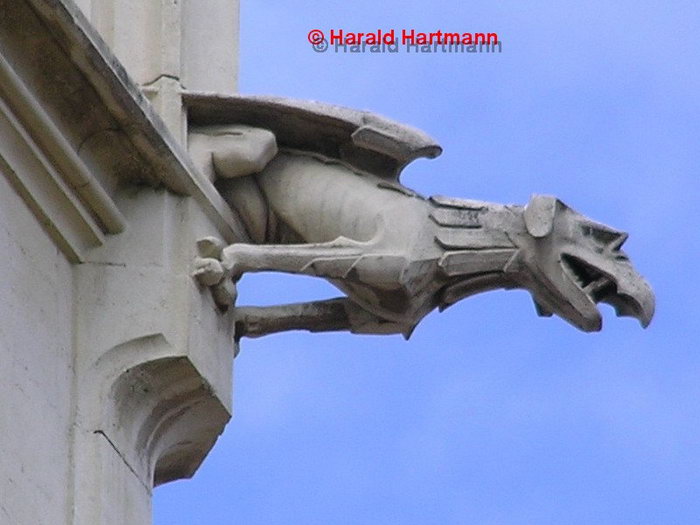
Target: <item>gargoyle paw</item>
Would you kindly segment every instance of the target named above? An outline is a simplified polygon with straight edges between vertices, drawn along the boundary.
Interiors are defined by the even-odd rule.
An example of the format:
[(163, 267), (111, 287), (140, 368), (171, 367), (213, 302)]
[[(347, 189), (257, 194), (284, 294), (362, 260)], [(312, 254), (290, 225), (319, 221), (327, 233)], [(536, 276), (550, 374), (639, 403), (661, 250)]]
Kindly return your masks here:
[(228, 279), (226, 279), (212, 287), (212, 295), (215, 302), (221, 310), (225, 311), (230, 307), (234, 306), (237, 296), (237, 288), (234, 282)]
[(213, 258), (203, 258), (199, 257), (195, 259), (195, 270), (192, 275), (204, 286), (213, 286), (219, 284), (224, 277), (225, 271), (220, 261)]

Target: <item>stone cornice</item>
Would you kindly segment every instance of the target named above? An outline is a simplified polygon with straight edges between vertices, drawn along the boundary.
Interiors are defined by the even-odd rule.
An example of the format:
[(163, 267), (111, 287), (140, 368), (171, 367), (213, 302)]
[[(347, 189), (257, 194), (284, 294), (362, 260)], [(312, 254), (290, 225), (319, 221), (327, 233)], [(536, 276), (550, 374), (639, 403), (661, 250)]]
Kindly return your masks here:
[[(63, 151), (58, 157), (72, 166), (58, 166), (63, 178), (69, 173), (78, 179), (67, 183), (105, 233), (117, 233), (124, 228), (110, 195), (118, 185), (129, 182), (165, 187), (178, 194), (191, 196), (215, 225), (223, 238), (232, 241), (246, 238), (245, 230), (215, 189), (194, 167), (185, 149), (175, 140), (140, 89), (129, 76), (98, 34), (71, 0), (0, 0), (4, 21), (0, 21), (0, 53), (4, 58), (2, 84), (7, 87), (7, 78), (23, 82), (26, 88), (23, 100), (5, 90), (3, 96), (27, 129), (35, 127), (26, 121), (39, 119), (49, 124), (40, 126), (41, 136), (32, 137), (42, 150)], [(19, 116), (18, 103), (25, 112)]]

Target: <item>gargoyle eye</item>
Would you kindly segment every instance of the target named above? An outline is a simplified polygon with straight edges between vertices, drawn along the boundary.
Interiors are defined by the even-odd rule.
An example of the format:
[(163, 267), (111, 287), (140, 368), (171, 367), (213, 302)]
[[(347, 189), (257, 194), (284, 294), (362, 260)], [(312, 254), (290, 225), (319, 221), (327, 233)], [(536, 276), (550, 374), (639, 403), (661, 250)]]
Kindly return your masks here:
[(587, 224), (581, 226), (584, 236), (590, 237), (599, 243), (608, 247), (612, 250), (619, 250), (626, 240), (629, 234), (621, 232), (602, 226)]

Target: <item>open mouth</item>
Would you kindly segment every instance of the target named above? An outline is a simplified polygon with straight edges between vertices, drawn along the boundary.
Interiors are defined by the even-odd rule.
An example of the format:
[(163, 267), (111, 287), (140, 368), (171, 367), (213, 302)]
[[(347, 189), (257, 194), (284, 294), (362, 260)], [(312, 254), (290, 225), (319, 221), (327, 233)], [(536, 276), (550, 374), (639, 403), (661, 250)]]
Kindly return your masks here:
[(562, 265), (571, 279), (593, 302), (598, 303), (604, 300), (607, 296), (617, 294), (617, 287), (614, 279), (608, 276), (593, 266), (574, 256), (562, 254)]
[(650, 320), (644, 311), (644, 306), (641, 301), (631, 295), (623, 293), (618, 289), (618, 282), (616, 278), (605, 273), (599, 269), (577, 257), (562, 253), (562, 266), (570, 278), (593, 303), (606, 303), (613, 307), (618, 317), (627, 316), (639, 319), (643, 326), (647, 326)]

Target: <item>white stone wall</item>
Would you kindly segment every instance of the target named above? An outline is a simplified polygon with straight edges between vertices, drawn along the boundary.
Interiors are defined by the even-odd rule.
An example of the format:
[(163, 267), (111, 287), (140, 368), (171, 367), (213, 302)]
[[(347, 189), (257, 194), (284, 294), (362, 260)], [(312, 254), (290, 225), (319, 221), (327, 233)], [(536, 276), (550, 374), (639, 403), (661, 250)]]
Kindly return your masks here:
[(53, 524), (68, 523), (71, 510), (70, 494), (71, 424), (74, 407), (73, 393), (73, 282), (71, 266), (8, 181), (6, 167), (0, 164), (0, 373), (2, 389), (0, 417), (0, 511), (0, 524)]
[[(192, 279), (198, 239), (211, 236), (230, 242), (243, 238), (243, 228), (211, 183), (195, 170), (183, 146), (187, 131), (182, 80), (183, 9), (193, 18), (198, 13), (177, 0), (137, 1), (131, 0), (81, 1), (79, 6), (126, 63), (130, 78), (71, 0), (0, 0), (0, 337), (0, 525), (144, 525), (151, 522), (151, 497), (153, 486), (194, 475), (232, 414), (233, 314), (217, 307), (209, 290)], [(218, 50), (236, 53), (229, 41), (237, 32), (236, 2), (213, 2), (200, 13), (216, 20), (215, 6), (229, 13)], [(235, 86), (235, 61), (218, 78), (198, 85), (216, 89)], [(200, 20), (186, 33), (196, 40), (204, 34), (209, 22)], [(189, 61), (205, 50), (201, 45), (186, 53)]]

